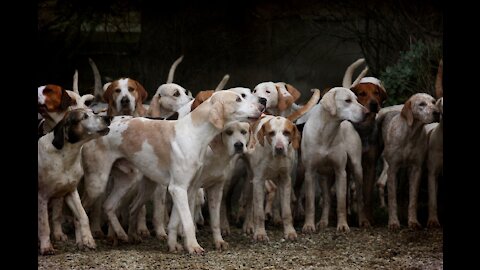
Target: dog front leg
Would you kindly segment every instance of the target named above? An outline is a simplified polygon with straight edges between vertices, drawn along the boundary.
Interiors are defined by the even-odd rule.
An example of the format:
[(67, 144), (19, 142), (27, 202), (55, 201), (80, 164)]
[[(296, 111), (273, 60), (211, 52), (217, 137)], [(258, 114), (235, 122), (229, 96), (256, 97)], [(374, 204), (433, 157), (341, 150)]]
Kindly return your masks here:
[(165, 219), (166, 205), (167, 186), (158, 184), (153, 196), (153, 217), (152, 219), (156, 236), (158, 239), (162, 240), (167, 238), (167, 234), (165, 228), (166, 221)]
[(256, 241), (267, 241), (269, 240), (265, 230), (265, 224), (264, 201), (265, 193), (264, 189), (265, 185), (265, 179), (258, 176), (254, 176), (253, 181), (253, 210), (254, 232), (253, 239)]
[(418, 221), (417, 216), (417, 208), (418, 194), (421, 175), (422, 170), (420, 166), (413, 166), (411, 169), (409, 179), (409, 194), (408, 217), (408, 224), (409, 228), (414, 229), (419, 229), (422, 227)]
[(428, 214), (427, 227), (431, 228), (436, 227), (441, 227), (438, 219), (437, 208), (437, 202), (438, 176), (440, 172), (440, 168), (434, 164), (431, 164), (429, 159), (428, 172)]
[(74, 215), (76, 224), (76, 230), (80, 230), (81, 240), (79, 242), (77, 238), (77, 244), (80, 249), (87, 248), (91, 249), (95, 249), (96, 245), (91, 232), (89, 224), (89, 220), (87, 215), (82, 205), (77, 189), (75, 189), (72, 193), (65, 195), (65, 201), (71, 210)]
[(387, 179), (388, 201), (388, 209), (389, 217), (388, 226), (390, 230), (397, 230), (401, 227), (398, 219), (397, 208), (396, 188), (397, 180), (397, 174), (398, 168), (396, 164), (389, 164), (387, 171)]
[(301, 232), (305, 233), (311, 233), (315, 232), (315, 202), (314, 175), (314, 171), (307, 164), (305, 171), (304, 183), (305, 189), (305, 222)]
[(40, 255), (50, 255), (55, 253), (54, 249), (50, 241), (50, 229), (48, 215), (48, 199), (38, 194), (38, 235), (40, 243)]
[(345, 167), (343, 166), (335, 170), (335, 183), (337, 202), (337, 231), (346, 232), (350, 231), (349, 227), (347, 223), (346, 212), (346, 195), (347, 183)]
[(63, 196), (58, 198), (54, 198), (51, 200), (52, 208), (52, 219), (53, 235), (53, 239), (56, 241), (67, 241), (68, 237), (67, 236), (63, 231), (62, 227), (63, 215), (63, 206), (64, 200)]
[(207, 194), (209, 211), (210, 219), (210, 225), (212, 230), (213, 238), (216, 249), (221, 250), (226, 250), (228, 247), (228, 242), (224, 241), (221, 234), (220, 225), (220, 211), (221, 203), (223, 195), (223, 187), (224, 181), (220, 182), (222, 183), (217, 183), (210, 187), (206, 190)]
[(289, 174), (285, 174), (280, 180), (279, 186), (280, 190), (280, 197), (282, 214), (282, 218), (284, 230), (284, 238), (287, 240), (296, 240), (297, 236), (296, 232), (293, 226), (293, 221), (291, 209), (291, 179)]

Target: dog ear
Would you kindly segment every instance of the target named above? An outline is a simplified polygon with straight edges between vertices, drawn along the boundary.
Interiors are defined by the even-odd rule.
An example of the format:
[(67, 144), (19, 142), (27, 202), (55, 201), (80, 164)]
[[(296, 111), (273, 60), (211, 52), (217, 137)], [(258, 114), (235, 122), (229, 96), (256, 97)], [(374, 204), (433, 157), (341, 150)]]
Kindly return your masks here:
[(147, 115), (151, 117), (159, 117), (161, 116), (160, 101), (161, 97), (159, 94), (155, 94), (151, 100), (149, 108), (147, 112)]
[(69, 106), (73, 105), (77, 102), (75, 100), (71, 98), (67, 91), (65, 89), (61, 88), (61, 99), (59, 109), (62, 111), (66, 110)]
[(265, 127), (266, 123), (264, 123), (261, 128), (257, 134), (257, 139), (261, 146), (264, 146), (265, 129)]
[(222, 138), (222, 133), (221, 133), (214, 137), (214, 138), (209, 144), (210, 147), (214, 154), (215, 153), (216, 153), (219, 148), (220, 148), (223, 143)]
[(291, 96), (287, 96), (283, 95), (279, 85), (277, 84), (275, 84), (276, 89), (278, 94), (278, 101), (277, 106), (280, 111), (284, 111), (291, 106), (294, 102), (294, 98)]
[(63, 118), (61, 121), (57, 123), (53, 129), (54, 134), (54, 138), (52, 142), (53, 146), (57, 149), (60, 150), (63, 148), (65, 139), (65, 132), (64, 128), (65, 124), (65, 120)]
[(443, 115), (443, 97), (439, 98), (436, 102), (436, 105), (441, 115)]
[(336, 107), (335, 96), (336, 92), (329, 91), (324, 95), (320, 101), (320, 103), (324, 108), (326, 110), (333, 116), (335, 116), (337, 108)]
[(295, 102), (300, 98), (301, 94), (302, 93), (293, 86), (289, 84), (285, 84), (285, 86), (287, 90), (293, 97), (293, 102)]
[(300, 146), (301, 139), (301, 135), (300, 132), (295, 124), (292, 123), (293, 127), (292, 139), (292, 145), (295, 150), (298, 150)]
[(256, 142), (255, 135), (255, 130), (257, 126), (260, 121), (261, 120), (257, 120), (255, 123), (251, 124), (249, 124), (249, 136), (248, 140), (247, 149), (254, 149), (255, 147)]
[[(380, 97), (382, 104), (388, 97), (387, 93), (386, 91), (383, 85), (383, 84), (379, 86), (376, 86), (379, 92)], [(379, 105), (381, 105), (380, 103)]]
[(209, 116), (209, 120), (216, 128), (221, 130), (222, 129), (224, 128), (224, 108), (223, 104), (219, 101), (215, 102), (214, 102), (210, 111)]
[(133, 80), (134, 81), (136, 85), (136, 89), (138, 93), (139, 97), (139, 100), (136, 102), (140, 104), (145, 101), (148, 96), (148, 93), (143, 86), (138, 81), (134, 80)]
[(108, 83), (104, 85), (104, 90), (103, 99), (107, 104), (108, 102), (109, 108), (109, 113), (111, 107), (114, 106), (113, 102), (113, 91), (114, 91), (112, 83)]
[(408, 126), (412, 126), (413, 124), (413, 116), (411, 100), (408, 100), (403, 107), (401, 112), (401, 116), (405, 118), (407, 121)]

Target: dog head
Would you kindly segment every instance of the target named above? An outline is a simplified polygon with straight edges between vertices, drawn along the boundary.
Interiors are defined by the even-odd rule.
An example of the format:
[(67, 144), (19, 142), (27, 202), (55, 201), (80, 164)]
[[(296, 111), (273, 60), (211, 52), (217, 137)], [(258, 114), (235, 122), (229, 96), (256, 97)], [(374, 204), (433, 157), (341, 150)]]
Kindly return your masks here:
[[(411, 96), (404, 105), (401, 112), (401, 116), (406, 120), (408, 125), (412, 126), (415, 120), (416, 120), (423, 124), (428, 124), (434, 122), (438, 122), (440, 114), (438, 108), (435, 103), (435, 99), (428, 94), (424, 93), (418, 93)], [(443, 99), (442, 104), (443, 106)]]
[(291, 143), (294, 150), (298, 149), (300, 145), (300, 141), (301, 137), (298, 129), (294, 123), (289, 120), (285, 118), (280, 116), (276, 116), (265, 122), (262, 126), (258, 132), (256, 137), (260, 145), (265, 146), (263, 145), (267, 144), (271, 146), (272, 156), (286, 156), (288, 152), (288, 148)]
[(215, 153), (217, 147), (221, 147), (220, 144), (227, 149), (229, 155), (232, 156), (236, 154), (242, 154), (247, 152), (247, 146), (249, 142), (250, 136), (250, 125), (245, 122), (234, 121), (226, 125), (223, 132), (214, 139), (210, 144), (210, 146)]
[(294, 87), (292, 85), (281, 82), (276, 83), (270, 82), (265, 82), (258, 84), (254, 89), (252, 93), (260, 99), (266, 99), (261, 102), (266, 104), (266, 110), (274, 108), (283, 111), (290, 107), (301, 95), (299, 91)]
[(212, 107), (209, 113), (209, 120), (217, 129), (224, 129), (225, 125), (233, 121), (250, 121), (258, 119), (260, 116), (264, 107), (257, 100), (256, 102), (248, 101), (239, 94), (228, 90), (214, 92), (211, 97), (204, 103), (210, 103)]
[(265, 108), (261, 111), (263, 112), (266, 109), (267, 101), (265, 98), (255, 96), (254, 94), (253, 96), (251, 89), (243, 87), (233, 87), (235, 88), (226, 89), (235, 92), (239, 94), (244, 98), (249, 101), (254, 103), (257, 102), (261, 104)]
[(168, 83), (160, 86), (152, 99), (149, 109), (149, 115), (153, 117), (161, 117), (162, 114), (176, 112), (182, 107), (193, 99), (187, 90), (177, 84), (173, 83)]
[(360, 122), (364, 119), (365, 115), (368, 111), (365, 107), (358, 102), (356, 96), (350, 89), (342, 87), (334, 87), (324, 94), (324, 95), (320, 101), (322, 108), (328, 112), (331, 116), (336, 118), (341, 121), (346, 120), (356, 123)]
[(354, 92), (358, 99), (358, 102), (368, 109), (371, 113), (376, 113), (380, 110), (383, 103), (387, 98), (387, 94), (385, 89), (382, 84), (381, 81), (376, 78), (372, 77), (363, 77), (357, 85), (350, 89)]
[(71, 98), (71, 97), (63, 87), (57, 85), (49, 84), (47, 85), (38, 87), (38, 109), (40, 114), (45, 117), (47, 113), (54, 112), (65, 112), (70, 106), (75, 105), (75, 100)]
[(135, 80), (128, 78), (122, 78), (109, 83), (104, 85), (104, 91), (103, 98), (108, 104), (108, 109), (107, 114), (110, 116), (127, 115), (144, 116), (146, 113), (142, 103), (147, 98), (148, 94), (144, 88), (140, 83)]
[(110, 123), (110, 117), (96, 115), (90, 110), (79, 108), (67, 112), (64, 117), (53, 129), (54, 137), (52, 144), (58, 149), (62, 149), (66, 141), (72, 144), (80, 142), (85, 142), (92, 139), (108, 134), (109, 130), (108, 126)]

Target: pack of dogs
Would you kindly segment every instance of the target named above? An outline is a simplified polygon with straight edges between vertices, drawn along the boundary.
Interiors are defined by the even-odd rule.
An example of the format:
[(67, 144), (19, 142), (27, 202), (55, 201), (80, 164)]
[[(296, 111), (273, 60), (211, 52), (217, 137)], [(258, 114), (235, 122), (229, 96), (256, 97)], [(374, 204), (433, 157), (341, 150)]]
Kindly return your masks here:
[[(428, 228), (440, 227), (437, 210), (438, 178), (443, 168), (443, 112), (442, 61), (439, 66), (435, 87), (436, 99), (427, 93), (415, 93), (404, 104), (382, 107), (388, 95), (383, 83), (376, 77), (365, 77), (369, 67), (364, 68), (352, 83), (353, 72), (366, 61), (360, 58), (346, 69), (341, 87), (311, 90), (311, 96), (305, 104), (296, 104), (302, 93), (291, 84), (283, 82), (261, 82), (252, 89), (241, 87), (225, 88), (230, 76), (226, 74), (214, 90), (201, 90), (193, 97), (192, 92), (173, 82), (175, 69), (182, 61), (183, 55), (172, 64), (166, 84), (160, 85), (151, 99), (147, 101), (148, 93), (141, 83), (131, 78), (120, 78), (102, 85), (99, 72), (93, 60), (89, 59), (95, 79), (93, 94), (80, 95), (78, 89), (78, 72), (74, 76), (73, 91), (58, 85), (49, 84), (38, 87), (38, 228), (39, 250), (40, 255), (55, 254), (52, 241), (68, 241), (63, 224), (67, 221), (63, 209), (65, 203), (71, 212), (78, 249), (96, 249), (95, 238), (107, 238), (113, 245), (138, 242), (151, 235), (147, 222), (146, 203), (152, 204), (151, 224), (156, 237), (168, 243), (169, 252), (204, 253), (196, 238), (197, 226), (205, 224), (203, 214), (207, 211), (215, 249), (224, 250), (230, 245), (223, 238), (231, 234), (230, 223), (243, 220), (242, 231), (256, 242), (269, 241), (265, 225), (268, 219), (282, 226), (284, 239), (293, 241), (299, 238), (293, 220), (303, 219), (302, 233), (308, 234), (329, 227), (330, 207), (336, 206), (337, 232), (349, 232), (348, 216), (354, 211), (358, 227), (367, 228), (374, 224), (375, 193), (379, 195), (381, 207), (388, 207), (388, 228), (394, 231), (400, 228), (397, 203), (397, 182), (407, 180), (397, 176), (401, 168), (408, 169), (408, 228), (421, 229), (417, 216), (419, 186), (423, 171), (428, 174)], [(235, 192), (237, 208), (235, 221), (231, 199)], [(384, 168), (377, 178), (377, 165)], [(318, 211), (322, 214), (319, 220), (314, 217)], [(388, 198), (385, 204), (385, 186)], [(318, 203), (322, 211), (315, 210)]]

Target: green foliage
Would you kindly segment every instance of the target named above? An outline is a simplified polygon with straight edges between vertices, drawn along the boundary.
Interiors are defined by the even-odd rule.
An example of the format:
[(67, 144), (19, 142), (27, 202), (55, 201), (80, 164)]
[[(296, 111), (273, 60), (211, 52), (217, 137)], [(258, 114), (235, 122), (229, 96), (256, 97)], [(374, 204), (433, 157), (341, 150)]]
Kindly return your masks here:
[(411, 95), (420, 92), (427, 93), (434, 96), (434, 91), (435, 79), (439, 61), (442, 57), (442, 47), (439, 41), (429, 42), (419, 41), (411, 44), (409, 50), (401, 53), (398, 61), (394, 64), (387, 67), (380, 75), (379, 79), (383, 82), (388, 94), (388, 98), (384, 105), (387, 106), (404, 103)]

